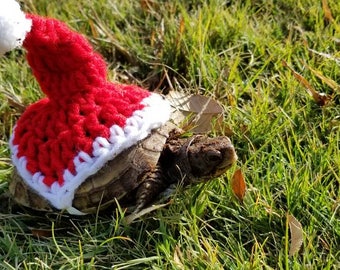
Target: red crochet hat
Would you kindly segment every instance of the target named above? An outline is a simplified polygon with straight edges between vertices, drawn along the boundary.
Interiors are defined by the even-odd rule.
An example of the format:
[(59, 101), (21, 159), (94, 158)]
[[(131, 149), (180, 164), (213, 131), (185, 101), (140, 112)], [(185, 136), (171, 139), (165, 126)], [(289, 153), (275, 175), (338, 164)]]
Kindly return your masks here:
[[(159, 127), (169, 119), (170, 107), (167, 101), (159, 95), (132, 85), (125, 85), (108, 82), (106, 78), (106, 65), (102, 57), (95, 52), (84, 37), (68, 28), (65, 24), (57, 20), (22, 13), (17, 3), (12, 0), (0, 1), (7, 6), (15, 6), (15, 12), (10, 12), (0, 4), (0, 43), (0, 54), (22, 44), (27, 51), (27, 59), (38, 82), (46, 97), (29, 106), (19, 119), (14, 129), (10, 142), (13, 163), (25, 182), (58, 209), (66, 209), (72, 213), (77, 213), (77, 209), (71, 208), (75, 190), (82, 182), (125, 149), (148, 136), (152, 129)], [(7, 14), (16, 14), (14, 18)]]

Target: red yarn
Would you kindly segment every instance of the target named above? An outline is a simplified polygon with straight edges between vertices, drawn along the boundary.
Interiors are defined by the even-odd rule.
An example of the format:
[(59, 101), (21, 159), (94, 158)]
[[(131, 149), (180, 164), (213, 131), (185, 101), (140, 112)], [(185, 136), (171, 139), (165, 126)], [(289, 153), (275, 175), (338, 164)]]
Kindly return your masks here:
[(92, 144), (95, 138), (100, 136), (108, 139), (110, 135), (109, 129), (113, 125), (124, 126), (127, 118), (131, 117), (134, 111), (142, 109), (141, 101), (151, 93), (136, 86), (130, 86), (115, 84), (106, 81), (106, 67), (105, 62), (100, 55), (94, 52), (86, 39), (77, 33), (72, 31), (62, 22), (52, 19), (48, 19), (33, 15), (27, 15), (33, 22), (32, 29), (24, 41), (24, 47), (28, 50), (27, 57), (34, 74), (47, 98), (42, 99), (28, 107), (17, 123), (13, 144), (18, 146), (18, 158), (24, 156), (27, 160), (27, 170), (32, 173), (40, 172), (45, 176), (44, 183), (50, 187), (56, 179), (62, 186), (64, 169), (68, 169), (71, 173), (75, 173), (75, 168), (73, 160), (81, 150), (92, 156)]
[(28, 50), (27, 58), (35, 76), (39, 83), (43, 92), (51, 98), (57, 100), (64, 100), (69, 96), (76, 94), (87, 92), (91, 92), (93, 87), (105, 85), (106, 75), (106, 67), (105, 62), (99, 54), (93, 51), (92, 47), (84, 37), (78, 33), (70, 30), (64, 23), (55, 19), (40, 17), (36, 15), (26, 15), (34, 22), (31, 31), (27, 34), (23, 46)]

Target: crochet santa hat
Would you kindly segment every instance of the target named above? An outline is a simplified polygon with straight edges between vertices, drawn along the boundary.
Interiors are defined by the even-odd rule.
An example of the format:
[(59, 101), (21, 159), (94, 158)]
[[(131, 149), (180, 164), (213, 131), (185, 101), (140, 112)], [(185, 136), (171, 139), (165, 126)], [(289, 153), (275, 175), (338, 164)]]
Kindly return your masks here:
[(170, 118), (170, 107), (167, 101), (159, 95), (132, 85), (115, 84), (106, 80), (106, 65), (102, 57), (94, 51), (88, 41), (81, 35), (71, 30), (63, 23), (55, 19), (42, 17), (22, 12), (18, 3), (13, 0), (0, 0), (0, 55), (21, 45), (27, 50), (27, 59), (33, 73), (46, 97), (29, 106), (17, 122), (10, 140), (13, 164), (24, 181), (39, 194), (45, 198), (57, 209), (66, 209), (71, 213), (80, 213), (72, 207), (74, 192), (81, 183), (104, 166), (108, 161), (113, 159), (121, 152), (149, 135), (152, 129), (158, 128)]

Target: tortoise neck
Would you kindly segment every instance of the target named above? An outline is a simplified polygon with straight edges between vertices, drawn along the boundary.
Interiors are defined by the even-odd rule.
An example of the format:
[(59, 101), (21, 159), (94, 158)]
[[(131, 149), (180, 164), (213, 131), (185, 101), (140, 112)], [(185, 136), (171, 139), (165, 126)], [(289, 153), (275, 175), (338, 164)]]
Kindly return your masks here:
[(194, 140), (195, 136), (191, 138), (181, 139), (179, 140), (183, 140), (182, 145), (179, 150), (174, 153), (168, 154), (164, 158), (161, 162), (163, 162), (164, 173), (166, 180), (168, 184), (180, 183), (181, 185), (186, 186), (195, 181), (195, 177), (192, 173), (192, 169), (189, 158), (188, 153), (188, 149)]

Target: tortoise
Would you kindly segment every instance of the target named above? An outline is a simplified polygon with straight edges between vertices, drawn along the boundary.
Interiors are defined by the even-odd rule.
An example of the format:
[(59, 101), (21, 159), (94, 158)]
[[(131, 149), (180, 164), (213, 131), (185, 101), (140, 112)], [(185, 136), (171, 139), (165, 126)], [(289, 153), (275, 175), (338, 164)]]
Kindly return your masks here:
[[(73, 201), (73, 207), (86, 214), (95, 212), (99, 209), (104, 209), (118, 201), (122, 207), (132, 206), (136, 213), (154, 201), (158, 195), (172, 185), (177, 184), (185, 186), (205, 182), (221, 175), (234, 164), (237, 158), (235, 150), (228, 136), (210, 137), (198, 133), (188, 137), (181, 136), (182, 132), (175, 124), (168, 122), (154, 131), (145, 139), (125, 150), (112, 160), (108, 162), (94, 175), (87, 178), (77, 189)], [(14, 169), (12, 181), (10, 182), (9, 189), (15, 201), (19, 204), (36, 210), (49, 211), (55, 210), (46, 199), (40, 196), (26, 184)]]
[(235, 150), (227, 137), (210, 138), (197, 134), (184, 139), (176, 126), (170, 124), (171, 112), (170, 106), (164, 97), (135, 85), (128, 85), (108, 80), (108, 72), (106, 62), (83, 35), (72, 30), (64, 23), (56, 19), (22, 12), (16, 0), (0, 1), (0, 54), (22, 46), (27, 52), (26, 57), (33, 74), (45, 96), (27, 107), (18, 120), (13, 130), (9, 144), (13, 164), (15, 168), (9, 189), (17, 203), (39, 210), (65, 209), (72, 214), (91, 213), (110, 206), (116, 201), (121, 205), (135, 205), (136, 212), (152, 202), (159, 193), (173, 183), (187, 184), (205, 181), (223, 173), (236, 159)]

